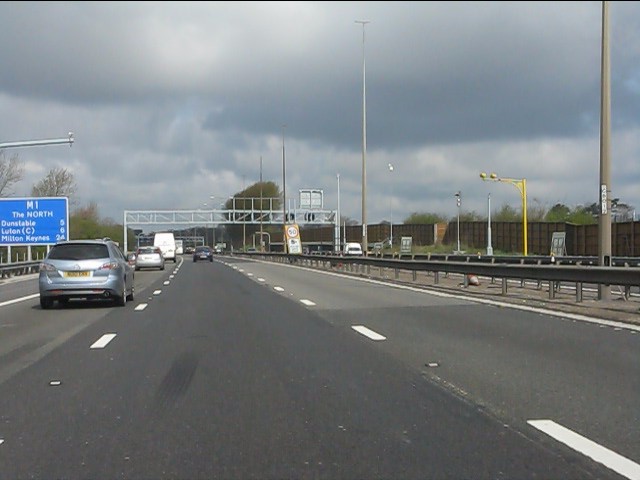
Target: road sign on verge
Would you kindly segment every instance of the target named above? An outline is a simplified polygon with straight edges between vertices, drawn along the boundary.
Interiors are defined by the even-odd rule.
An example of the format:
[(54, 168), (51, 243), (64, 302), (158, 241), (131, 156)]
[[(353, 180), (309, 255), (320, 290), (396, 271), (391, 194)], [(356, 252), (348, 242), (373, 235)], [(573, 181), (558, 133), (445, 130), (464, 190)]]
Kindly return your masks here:
[(53, 244), (69, 238), (69, 220), (68, 197), (32, 197), (28, 198), (0, 198), (0, 246), (41, 245)]

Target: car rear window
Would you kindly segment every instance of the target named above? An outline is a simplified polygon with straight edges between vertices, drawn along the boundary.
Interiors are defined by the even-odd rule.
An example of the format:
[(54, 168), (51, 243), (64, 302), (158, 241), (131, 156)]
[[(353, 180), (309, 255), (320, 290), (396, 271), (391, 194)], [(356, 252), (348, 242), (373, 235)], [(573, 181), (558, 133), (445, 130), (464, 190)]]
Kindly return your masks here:
[(153, 247), (143, 247), (145, 248), (140, 248), (138, 251), (139, 254), (147, 254), (158, 253), (161, 251), (157, 248)]
[(67, 244), (65, 245), (57, 245), (52, 248), (48, 256), (49, 259), (66, 260), (75, 260), (96, 259), (109, 258), (108, 246), (101, 244)]

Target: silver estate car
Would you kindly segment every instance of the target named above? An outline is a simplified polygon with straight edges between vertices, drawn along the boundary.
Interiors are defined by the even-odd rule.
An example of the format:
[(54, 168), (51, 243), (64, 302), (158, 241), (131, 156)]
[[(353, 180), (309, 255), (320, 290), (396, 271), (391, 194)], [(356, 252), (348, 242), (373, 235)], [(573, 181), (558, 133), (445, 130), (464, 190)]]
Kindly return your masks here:
[(54, 245), (40, 265), (39, 274), (39, 286), (40, 304), (43, 309), (51, 308), (55, 300), (64, 305), (72, 298), (91, 299), (111, 299), (116, 305), (124, 306), (128, 300), (134, 300), (134, 268), (130, 265), (117, 244), (109, 239), (101, 240), (73, 240), (61, 242)]
[(161, 270), (165, 270), (165, 260), (161, 248), (156, 246), (147, 246), (138, 248), (135, 255), (135, 270), (139, 270), (143, 268), (156, 268)]

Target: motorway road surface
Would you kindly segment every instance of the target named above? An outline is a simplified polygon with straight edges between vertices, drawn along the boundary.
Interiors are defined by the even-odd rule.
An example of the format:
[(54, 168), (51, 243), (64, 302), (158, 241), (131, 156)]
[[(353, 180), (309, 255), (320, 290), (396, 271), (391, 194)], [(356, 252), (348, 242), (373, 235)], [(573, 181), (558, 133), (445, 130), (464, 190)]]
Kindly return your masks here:
[(640, 479), (640, 371), (638, 326), (576, 321), (533, 312), (477, 303), (462, 297), (277, 264), (220, 256), (212, 263), (179, 262), (173, 270), (136, 272), (136, 299), (122, 308), (101, 302), (78, 302), (44, 311), (39, 308), (36, 278), (0, 284), (0, 478), (104, 478), (413, 479)]

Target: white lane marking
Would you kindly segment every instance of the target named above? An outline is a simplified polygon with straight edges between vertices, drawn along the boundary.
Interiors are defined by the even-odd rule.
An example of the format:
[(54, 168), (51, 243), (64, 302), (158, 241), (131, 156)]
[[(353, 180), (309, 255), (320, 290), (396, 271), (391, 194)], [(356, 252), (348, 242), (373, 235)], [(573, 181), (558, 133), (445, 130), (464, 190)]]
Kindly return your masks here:
[(33, 299), (39, 297), (39, 292), (38, 294), (34, 294), (10, 300), (4, 302), (0, 302), (0, 307), (24, 301)]
[(285, 290), (284, 288), (279, 286), (275, 286), (274, 289), (275, 290), (279, 292), (283, 292)]
[(98, 349), (105, 348), (116, 336), (115, 332), (110, 334), (105, 334), (99, 339), (91, 345), (90, 349)]
[[(640, 332), (640, 325), (626, 323), (598, 318), (580, 314), (576, 314), (541, 308), (521, 305), (487, 299), (466, 296), (459, 293), (448, 293), (432, 290), (430, 286), (416, 287), (405, 285), (392, 284), (382, 281), (373, 279), (347, 276), (346, 278), (355, 281), (368, 283), (435, 296), (445, 298), (460, 299), (475, 303), (479, 303), (549, 315), (557, 318), (581, 321), (597, 324), (620, 327), (628, 331)], [(253, 261), (269, 264), (276, 267), (285, 268), (296, 268), (323, 275), (345, 278), (344, 274), (324, 271), (306, 267), (275, 263), (264, 260), (256, 260)]]
[(138, 305), (137, 305), (134, 310), (137, 311), (141, 311), (145, 309), (148, 305), (147, 303), (142, 303)]
[(248, 271), (247, 276), (251, 277), (255, 274), (249, 272)]
[(260, 282), (265, 282), (265, 279), (263, 278), (258, 277), (260, 278), (256, 279)]
[(0, 439), (0, 444), (4, 443), (4, 439)]
[(367, 327), (359, 325), (355, 325), (351, 327), (359, 333), (373, 340), (378, 341), (382, 340), (386, 340), (386, 337), (385, 337), (374, 331), (367, 328)]
[(557, 440), (600, 463), (619, 474), (629, 479), (636, 480), (640, 480), (640, 465), (592, 441), (565, 427), (550, 420), (542, 419), (538, 420), (530, 420), (526, 422)]
[(157, 295), (161, 294), (162, 290), (155, 290), (153, 293), (153, 295)]
[(300, 302), (307, 306), (314, 306), (317, 305), (313, 302), (307, 299), (301, 299)]
[(164, 285), (169, 285), (170, 283), (169, 279), (168, 281), (167, 279), (165, 282), (164, 280)]
[(168, 277), (171, 279), (175, 278), (174, 277), (174, 274), (172, 274)]
[(240, 272), (244, 272), (244, 269), (240, 268), (237, 270)]

